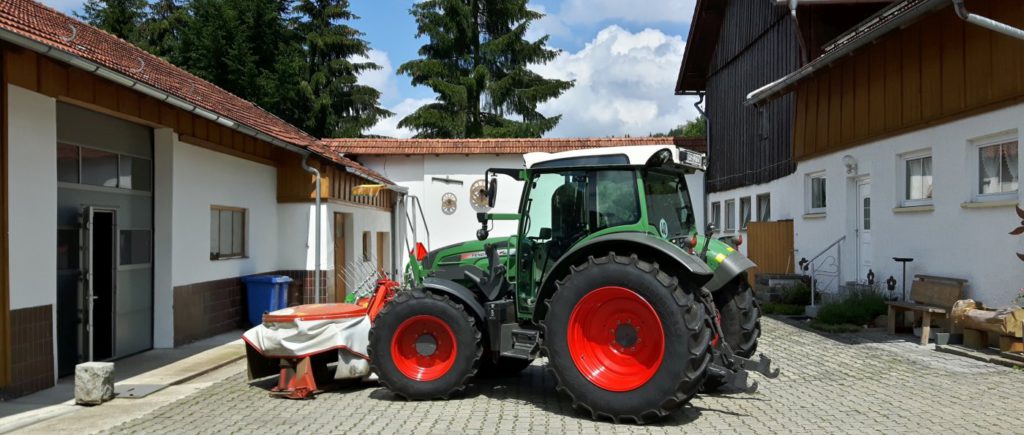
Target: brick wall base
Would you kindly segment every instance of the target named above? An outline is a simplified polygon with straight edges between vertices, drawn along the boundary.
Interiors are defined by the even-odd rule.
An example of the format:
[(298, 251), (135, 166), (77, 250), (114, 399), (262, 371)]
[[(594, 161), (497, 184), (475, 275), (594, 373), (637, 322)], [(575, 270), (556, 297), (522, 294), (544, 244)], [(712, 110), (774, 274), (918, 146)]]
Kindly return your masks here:
[[(175, 287), (173, 292), (174, 320), (174, 345), (179, 346), (236, 329), (249, 327), (246, 310), (247, 304), (242, 276)], [(289, 307), (313, 302), (313, 283), (314, 271), (284, 270), (264, 273), (258, 275), (283, 275), (291, 277), (294, 281), (289, 285), (288, 300)], [(326, 282), (327, 272), (322, 272), (323, 286), (327, 286)], [(329, 301), (324, 297), (323, 302)]]
[(11, 383), (0, 389), (0, 401), (28, 394), (54, 386), (53, 314), (51, 304), (37, 307), (19, 309), (10, 311), (11, 337)]

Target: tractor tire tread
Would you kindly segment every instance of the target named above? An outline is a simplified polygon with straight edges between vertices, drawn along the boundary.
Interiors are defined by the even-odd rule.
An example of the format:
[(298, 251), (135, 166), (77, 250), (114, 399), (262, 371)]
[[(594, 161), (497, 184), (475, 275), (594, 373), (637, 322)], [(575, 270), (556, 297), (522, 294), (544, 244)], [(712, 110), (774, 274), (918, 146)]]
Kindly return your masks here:
[[(556, 378), (556, 390), (569, 396), (574, 409), (586, 412), (594, 419), (607, 418), (617, 423), (630, 422), (644, 424), (664, 417), (690, 401), (698, 393), (707, 373), (707, 367), (711, 359), (710, 347), (711, 337), (711, 326), (701, 303), (697, 301), (692, 291), (688, 291), (681, 287), (678, 279), (662, 271), (657, 263), (644, 261), (635, 254), (626, 257), (610, 252), (606, 256), (598, 258), (591, 256), (584, 262), (577, 266), (570, 267), (570, 274), (555, 283), (559, 289), (570, 283), (575, 276), (594, 266), (606, 264), (612, 261), (625, 265), (632, 265), (641, 272), (651, 275), (672, 294), (672, 299), (683, 309), (684, 323), (688, 329), (695, 332), (688, 339), (688, 347), (691, 358), (677, 385), (675, 394), (663, 400), (658, 407), (631, 414), (617, 415), (597, 410), (593, 406), (576, 397), (559, 374), (549, 362), (546, 370)], [(545, 355), (550, 355), (549, 340), (544, 340), (541, 351)], [(543, 320), (540, 325), (545, 335), (548, 336), (548, 325)], [(550, 314), (551, 302), (549, 298), (546, 302)]]
[(442, 294), (438, 294), (420, 289), (412, 289), (405, 291), (399, 291), (391, 301), (384, 305), (374, 322), (379, 322), (387, 316), (399, 305), (415, 300), (421, 300), (429, 298), (443, 303), (456, 310), (474, 331), (475, 353), (471, 369), (464, 374), (456, 386), (444, 392), (425, 397), (414, 398), (400, 392), (387, 382), (384, 376), (381, 376), (381, 369), (375, 361), (373, 348), (375, 329), (371, 327), (369, 334), (367, 353), (371, 355), (370, 362), (371, 372), (376, 374), (379, 380), (384, 387), (406, 400), (446, 400), (463, 392), (471, 379), (479, 369), (483, 349), (481, 344), (482, 334), (476, 323), (475, 317), (469, 313), (463, 305)]

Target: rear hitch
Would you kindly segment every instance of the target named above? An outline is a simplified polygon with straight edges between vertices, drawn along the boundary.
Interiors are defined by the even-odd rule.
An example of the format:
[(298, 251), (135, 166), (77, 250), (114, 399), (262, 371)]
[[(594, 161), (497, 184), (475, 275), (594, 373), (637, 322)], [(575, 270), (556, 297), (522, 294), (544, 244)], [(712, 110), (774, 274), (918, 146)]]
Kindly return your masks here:
[(716, 364), (711, 364), (708, 368), (709, 372), (721, 378), (724, 385), (735, 391), (750, 394), (754, 393), (758, 390), (759, 384), (755, 381), (748, 381), (748, 372), (744, 370), (736, 371), (731, 370)]
[(779, 375), (781, 371), (777, 368), (773, 370), (771, 366), (772, 360), (762, 353), (761, 353), (756, 361), (752, 359), (743, 358), (737, 355), (732, 355), (732, 358), (743, 370), (756, 372), (769, 379), (776, 379)]

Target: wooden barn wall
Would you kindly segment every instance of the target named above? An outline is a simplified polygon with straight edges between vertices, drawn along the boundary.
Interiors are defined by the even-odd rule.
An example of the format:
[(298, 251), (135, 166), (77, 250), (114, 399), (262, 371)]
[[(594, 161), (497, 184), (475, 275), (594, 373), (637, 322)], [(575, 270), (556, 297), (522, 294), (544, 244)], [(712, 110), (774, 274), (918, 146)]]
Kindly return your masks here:
[(5, 66), (9, 73), (9, 80), (11, 84), (76, 105), (155, 128), (173, 128), (184, 142), (267, 164), (271, 164), (274, 146), (140, 93), (96, 76), (88, 72), (51, 59), (29, 50), (8, 46), (3, 48)]
[[(802, 82), (796, 89), (797, 103), (793, 145), (793, 156), (799, 160), (837, 151), (903, 133), (1024, 101), (1024, 43), (965, 22), (956, 16), (951, 6), (947, 7), (902, 30), (894, 32)], [(978, 1), (968, 4), (972, 12), (991, 17), (1017, 27), (1024, 27), (1024, 1)]]
[[(792, 20), (770, 8), (770, 2), (746, 1), (730, 3), (722, 30), (719, 55), (726, 56), (735, 53), (733, 58), (724, 61), (717, 54), (715, 63), (721, 65), (710, 74), (707, 87), (707, 111), (710, 131), (708, 183), (710, 192), (722, 191), (750, 185), (764, 183), (791, 174), (795, 169), (791, 156), (792, 123), (794, 102), (792, 97), (783, 97), (765, 105), (762, 114), (759, 109), (743, 104), (748, 93), (789, 73), (799, 67), (799, 49)], [(776, 17), (771, 23), (766, 24), (765, 13)]]
[[(392, 210), (394, 193), (390, 190), (383, 190), (373, 197), (361, 195), (357, 196), (352, 194), (352, 189), (358, 185), (372, 184), (372, 182), (350, 173), (340, 166), (318, 159), (309, 163), (321, 172), (321, 199), (332, 202), (371, 207), (386, 210)], [(301, 166), (301, 157), (294, 155), (281, 155), (277, 157), (278, 169), (278, 202), (309, 202), (315, 199), (316, 190), (315, 185), (315, 176), (305, 171)]]

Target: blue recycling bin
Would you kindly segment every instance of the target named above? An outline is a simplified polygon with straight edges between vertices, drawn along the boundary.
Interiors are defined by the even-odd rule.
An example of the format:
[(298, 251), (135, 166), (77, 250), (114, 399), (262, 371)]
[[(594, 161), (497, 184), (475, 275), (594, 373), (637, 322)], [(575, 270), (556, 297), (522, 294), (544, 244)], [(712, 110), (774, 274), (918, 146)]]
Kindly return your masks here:
[(246, 287), (248, 321), (253, 326), (261, 324), (263, 314), (287, 307), (287, 297), (289, 284), (293, 281), (290, 277), (277, 275), (257, 275), (245, 277), (242, 280)]

